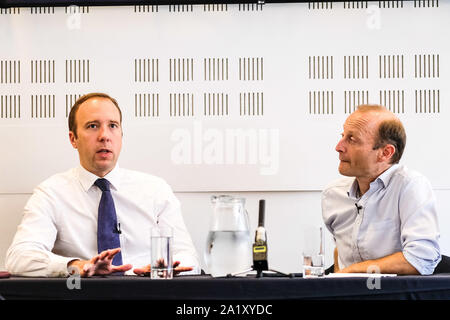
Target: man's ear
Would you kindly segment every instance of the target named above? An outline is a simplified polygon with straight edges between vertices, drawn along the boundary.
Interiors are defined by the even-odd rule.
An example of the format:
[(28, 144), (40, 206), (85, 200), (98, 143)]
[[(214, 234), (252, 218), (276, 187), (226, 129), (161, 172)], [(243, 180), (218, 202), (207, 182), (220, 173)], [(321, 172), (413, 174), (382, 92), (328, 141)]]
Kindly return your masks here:
[(386, 161), (386, 159), (389, 164), (391, 159), (395, 153), (396, 149), (392, 144), (387, 144), (381, 149), (382, 151), (381, 155), (379, 160)]
[(76, 142), (77, 138), (76, 138), (74, 133), (71, 131), (69, 131), (69, 138), (71, 145), (72, 143), (73, 148), (77, 149), (77, 144)]

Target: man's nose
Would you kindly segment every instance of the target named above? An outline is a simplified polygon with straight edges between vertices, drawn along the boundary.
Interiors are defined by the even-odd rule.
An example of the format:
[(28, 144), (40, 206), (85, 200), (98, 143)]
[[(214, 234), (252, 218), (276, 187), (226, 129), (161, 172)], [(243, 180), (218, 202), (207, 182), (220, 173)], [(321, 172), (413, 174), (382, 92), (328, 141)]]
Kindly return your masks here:
[(109, 135), (109, 128), (106, 126), (100, 126), (99, 135), (99, 140), (102, 141), (109, 140), (110, 136)]
[(336, 151), (340, 153), (345, 151), (344, 142), (343, 144), (343, 139), (344, 138), (340, 139), (335, 148)]

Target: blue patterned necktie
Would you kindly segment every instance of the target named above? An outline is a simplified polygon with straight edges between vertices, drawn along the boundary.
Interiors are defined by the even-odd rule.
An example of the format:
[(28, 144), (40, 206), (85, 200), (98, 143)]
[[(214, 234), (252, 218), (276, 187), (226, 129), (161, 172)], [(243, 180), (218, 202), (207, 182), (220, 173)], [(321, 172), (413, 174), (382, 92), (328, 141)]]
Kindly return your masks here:
[[(119, 235), (120, 231), (118, 228), (117, 218), (113, 199), (110, 190), (110, 184), (108, 180), (102, 178), (96, 180), (94, 184), (102, 191), (102, 194), (98, 210), (98, 221), (97, 240), (98, 254), (105, 250), (112, 249), (120, 247), (120, 240)], [(123, 264), (121, 252), (118, 252), (113, 259), (112, 264), (117, 266)]]

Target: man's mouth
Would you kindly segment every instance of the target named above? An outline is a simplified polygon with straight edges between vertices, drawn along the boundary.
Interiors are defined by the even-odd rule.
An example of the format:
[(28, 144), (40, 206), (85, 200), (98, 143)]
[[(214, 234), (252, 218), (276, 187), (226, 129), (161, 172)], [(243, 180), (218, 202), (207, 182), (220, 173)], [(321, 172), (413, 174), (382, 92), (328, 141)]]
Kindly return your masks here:
[(100, 149), (96, 152), (102, 154), (107, 154), (112, 152), (111, 150), (107, 149)]

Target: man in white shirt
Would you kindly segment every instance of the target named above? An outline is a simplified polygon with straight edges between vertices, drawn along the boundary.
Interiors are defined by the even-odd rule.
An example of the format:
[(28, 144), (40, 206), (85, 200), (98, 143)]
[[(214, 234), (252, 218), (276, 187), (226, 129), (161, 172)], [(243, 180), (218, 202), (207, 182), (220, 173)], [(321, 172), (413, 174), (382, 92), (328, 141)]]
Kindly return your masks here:
[(334, 266), (335, 272), (361, 273), (372, 272), (403, 274), (431, 274), (441, 259), (439, 244), (439, 232), (434, 193), (428, 180), (422, 175), (399, 164), (406, 142), (406, 136), (402, 123), (395, 115), (382, 106), (362, 105), (346, 119), (341, 139), (335, 148), (339, 155), (339, 171), (342, 175), (353, 178), (342, 178), (325, 188), (322, 195), (322, 211), (324, 222), (336, 241)]
[[(80, 166), (63, 173), (54, 175), (39, 185), (25, 206), (23, 218), (12, 243), (7, 253), (6, 266), (9, 272), (15, 275), (52, 277), (69, 275), (69, 271), (76, 267), (81, 276), (103, 275), (115, 272), (124, 272), (131, 273), (132, 267), (135, 274), (147, 274), (150, 270), (150, 228), (156, 226), (169, 226), (173, 228), (173, 249), (176, 272), (190, 271), (197, 274), (200, 270), (197, 254), (183, 220), (179, 203), (168, 184), (160, 178), (147, 174), (120, 168), (117, 163), (122, 145), (122, 115), (116, 100), (103, 93), (92, 93), (79, 98), (72, 108), (69, 117), (69, 138), (72, 145), (79, 152)], [(94, 184), (98, 178), (108, 179), (117, 217), (117, 225), (120, 241), (120, 248), (113, 248), (99, 252), (97, 246), (97, 218), (102, 191)], [(124, 264), (116, 266), (112, 264), (113, 257), (120, 254)]]

